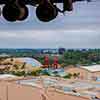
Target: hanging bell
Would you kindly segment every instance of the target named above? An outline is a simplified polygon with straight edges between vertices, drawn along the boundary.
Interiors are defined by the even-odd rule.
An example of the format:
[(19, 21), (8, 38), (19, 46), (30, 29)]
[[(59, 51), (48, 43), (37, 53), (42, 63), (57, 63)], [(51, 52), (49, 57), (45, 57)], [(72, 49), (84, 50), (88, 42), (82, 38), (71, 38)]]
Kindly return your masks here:
[(19, 14), (18, 20), (21, 21), (25, 20), (28, 16), (29, 12), (27, 7), (25, 6), (21, 6), (23, 7), (19, 7), (20, 11), (20, 16)]
[(37, 7), (36, 11), (36, 15), (39, 20), (44, 22), (48, 22), (54, 19), (54, 17), (55, 19), (58, 14), (58, 12), (55, 6), (54, 5), (50, 5), (49, 3), (45, 4), (42, 4)]
[(63, 0), (63, 11), (72, 11), (73, 9), (73, 0)]
[(16, 21), (20, 14), (20, 12), (19, 7), (15, 4), (12, 5), (8, 4), (4, 6), (3, 9), (2, 13), (4, 18), (8, 21), (12, 21), (10, 22)]

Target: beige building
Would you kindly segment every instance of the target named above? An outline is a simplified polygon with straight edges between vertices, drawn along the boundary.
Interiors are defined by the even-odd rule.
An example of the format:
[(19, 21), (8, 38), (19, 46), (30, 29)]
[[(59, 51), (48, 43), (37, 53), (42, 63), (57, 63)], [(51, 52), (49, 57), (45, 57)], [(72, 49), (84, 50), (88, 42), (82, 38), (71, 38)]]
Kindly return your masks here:
[(90, 79), (97, 80), (95, 79), (100, 78), (100, 65), (94, 65), (90, 66), (86, 66), (74, 67), (69, 67), (64, 70), (68, 73), (74, 74), (75, 73), (80, 73), (80, 74), (79, 78), (82, 79)]

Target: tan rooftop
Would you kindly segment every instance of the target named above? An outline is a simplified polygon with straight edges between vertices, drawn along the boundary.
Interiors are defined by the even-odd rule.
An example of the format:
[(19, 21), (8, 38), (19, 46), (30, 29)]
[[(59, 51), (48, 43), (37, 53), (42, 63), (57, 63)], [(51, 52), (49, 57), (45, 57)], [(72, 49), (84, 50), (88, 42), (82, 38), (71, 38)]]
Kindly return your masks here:
[(35, 99), (36, 100), (41, 100), (41, 95), (39, 90), (35, 88), (24, 86), (12, 83), (4, 82), (0, 82), (0, 100), (31, 100)]
[(41, 88), (36, 88), (31, 86), (16, 84), (11, 82), (9, 83), (10, 82), (1, 81), (0, 84), (0, 99), (3, 100), (66, 100), (64, 99), (71, 100), (90, 100), (89, 97), (81, 96), (77, 96), (70, 94), (66, 94), (62, 92), (52, 91), (49, 89), (46, 90)]
[[(59, 78), (57, 79), (53, 77), (48, 77), (43, 76), (43, 77), (29, 77), (17, 79), (17, 80), (21, 80), (19, 81), (13, 80), (8, 82), (6, 81), (2, 81), (1, 79), (0, 84), (0, 99), (3, 100), (7, 100), (7, 94), (8, 96), (8, 100), (34, 100), (32, 99), (39, 100), (91, 100), (91, 94), (93, 94), (97, 97), (100, 98), (99, 91), (100, 89), (98, 88), (91, 88), (91, 89), (89, 88), (81, 89), (81, 86), (79, 90), (74, 90), (77, 92), (71, 91), (67, 91), (67, 92), (62, 89), (60, 89), (64, 86), (65, 87), (70, 87), (68, 88), (75, 86), (72, 84), (76, 84), (74, 85), (77, 86), (79, 84), (83, 83), (83, 84), (86, 83), (85, 85), (90, 84), (94, 84), (96, 83), (92, 83), (88, 81), (89, 82), (85, 81), (75, 80), (71, 81), (73, 80), (68, 80), (68, 82), (67, 84), (67, 80), (63, 80)], [(42, 78), (46, 80), (51, 79), (52, 81), (55, 80), (57, 81), (56, 87), (55, 85), (53, 86), (51, 86), (45, 87), (43, 80), (42, 82), (41, 79)], [(38, 82), (33, 80), (34, 81), (30, 80), (35, 78), (38, 79)], [(59, 86), (60, 86), (62, 87), (59, 88)], [(29, 80), (29, 81), (26, 80), (30, 79)], [(74, 83), (79, 83), (77, 84)], [(58, 89), (57, 87), (58, 86)]]

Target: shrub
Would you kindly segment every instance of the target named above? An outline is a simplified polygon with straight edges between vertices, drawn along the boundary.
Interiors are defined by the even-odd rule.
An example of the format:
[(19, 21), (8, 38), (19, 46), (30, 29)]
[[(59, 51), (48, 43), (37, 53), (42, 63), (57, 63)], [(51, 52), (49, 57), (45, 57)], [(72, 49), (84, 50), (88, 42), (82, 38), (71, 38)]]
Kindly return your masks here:
[(80, 73), (74, 73), (73, 76), (75, 78), (79, 77)]
[(28, 73), (28, 75), (37, 76), (39, 76), (42, 70), (41, 68), (36, 68), (38, 69), (35, 69), (32, 71)]
[(69, 79), (73, 76), (71, 75), (73, 74), (69, 73), (62, 78), (65, 78)]
[(25, 74), (26, 76), (25, 71), (18, 71), (16, 72), (14, 71), (10, 72), (14, 75), (19, 76), (25, 76)]

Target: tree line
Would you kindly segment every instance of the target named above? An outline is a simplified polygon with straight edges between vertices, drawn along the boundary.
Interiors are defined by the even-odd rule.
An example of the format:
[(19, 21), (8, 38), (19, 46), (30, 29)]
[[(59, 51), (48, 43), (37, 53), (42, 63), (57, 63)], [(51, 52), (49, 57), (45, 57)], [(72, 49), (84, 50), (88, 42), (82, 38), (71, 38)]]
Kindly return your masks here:
[[(63, 65), (61, 66), (74, 65), (87, 65), (100, 64), (100, 49), (92, 49), (84, 50), (86, 49), (82, 50), (77, 50), (71, 49), (73, 50), (67, 50), (62, 54), (58, 56), (58, 60), (59, 64)], [(35, 59), (39, 60), (43, 65), (44, 61), (44, 58), (45, 54), (44, 56), (39, 56)], [(53, 56), (49, 55), (47, 56), (49, 56), (49, 61), (51, 65), (53, 62)]]

